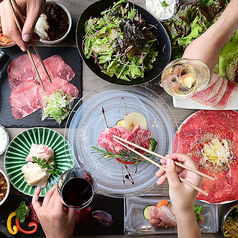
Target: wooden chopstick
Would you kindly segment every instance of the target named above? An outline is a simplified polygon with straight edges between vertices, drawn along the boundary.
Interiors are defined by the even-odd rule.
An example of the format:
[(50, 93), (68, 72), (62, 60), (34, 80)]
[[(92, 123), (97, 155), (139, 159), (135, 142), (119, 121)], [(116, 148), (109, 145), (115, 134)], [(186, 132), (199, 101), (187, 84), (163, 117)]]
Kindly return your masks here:
[[(30, 41), (40, 61), (47, 76), (50, 82), (52, 83), (52, 81), (46, 68), (42, 59), (36, 46), (35, 43), (31, 37)], [(11, 0), (15, 8), (20, 19), (23, 25), (25, 22), (25, 20), (20, 10), (19, 9), (17, 4), (15, 0)]]
[[(166, 172), (166, 169), (162, 166), (149, 158), (144, 155), (143, 155), (139, 152), (133, 149), (127, 145), (115, 138), (116, 136), (113, 135), (114, 138), (112, 139), (114, 140), (125, 147), (126, 148), (135, 153), (146, 160), (155, 165)], [(206, 196), (208, 196), (208, 193), (195, 185), (191, 183), (179, 176), (179, 179), (183, 182), (197, 191), (200, 192)], [(119, 137), (119, 138), (123, 140), (127, 143), (129, 142), (125, 140)]]
[[(34, 61), (30, 52), (28, 45), (25, 46), (27, 46), (27, 50), (28, 56), (29, 56), (31, 61), (36, 73), (39, 80), (40, 84), (44, 91), (46, 91), (43, 84), (40, 76)], [(20, 33), (22, 33), (21, 27), (16, 15), (15, 10), (14, 12), (14, 8), (12, 4), (11, 0), (9, 0), (9, 4), (13, 14), (16, 24)]]
[[(165, 160), (167, 160), (167, 158), (166, 157), (154, 152), (142, 147), (138, 145), (121, 138), (115, 135), (113, 135), (113, 137), (118, 139), (133, 146), (138, 148), (157, 157), (161, 158)], [(183, 164), (176, 161), (175, 162), (176, 165), (193, 172), (203, 177), (205, 177), (211, 180), (215, 181), (217, 179), (206, 174), (194, 169)]]

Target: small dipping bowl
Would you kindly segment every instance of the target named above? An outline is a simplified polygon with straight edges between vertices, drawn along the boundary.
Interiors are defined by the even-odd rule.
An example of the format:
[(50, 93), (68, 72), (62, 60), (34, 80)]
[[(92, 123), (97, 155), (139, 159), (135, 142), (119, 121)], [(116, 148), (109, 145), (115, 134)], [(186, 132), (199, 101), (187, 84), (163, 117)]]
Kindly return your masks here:
[[(0, 171), (0, 206), (4, 203), (8, 196), (10, 191), (10, 183), (8, 178), (4, 171), (1, 168)], [(3, 198), (1, 195), (2, 193), (5, 194)]]
[(237, 86), (238, 86), (238, 54), (236, 54), (228, 61), (227, 66), (227, 78)]
[(144, 0), (144, 5), (146, 10), (152, 14), (156, 19), (160, 21), (164, 21), (168, 20), (172, 18), (175, 12), (175, 7), (179, 0), (165, 0), (167, 1), (161, 0)]
[[(72, 18), (70, 13), (66, 7), (60, 3), (59, 3), (48, 1), (46, 3), (44, 12), (42, 13), (36, 24), (35, 31), (40, 37), (40, 39), (39, 41), (45, 44), (56, 44), (63, 41), (68, 35), (72, 27)], [(45, 15), (45, 11), (49, 5), (52, 6), (60, 7), (66, 13), (68, 20), (66, 24), (68, 24), (68, 28), (64, 35), (59, 38), (49, 40), (43, 39), (42, 35), (45, 34), (46, 34), (45, 29), (42, 29), (40, 25), (41, 23), (42, 25), (42, 16)], [(62, 24), (59, 24), (58, 22), (59, 18), (55, 23), (59, 28)], [(57, 28), (56, 27), (55, 32), (58, 32), (62, 30), (58, 28)], [(53, 10), (49, 12), (54, 12)], [(64, 21), (61, 19), (60, 19), (60, 21)], [(61, 15), (59, 16), (61, 17)], [(44, 33), (43, 32), (44, 30)]]
[(167, 93), (174, 97), (179, 98), (183, 98), (190, 97), (200, 91), (204, 89), (207, 85), (210, 79), (210, 71), (207, 65), (203, 62), (199, 60), (193, 59), (181, 58), (173, 61), (168, 64), (164, 69), (161, 75), (161, 82), (162, 86)]
[(5, 152), (7, 147), (9, 143), (9, 135), (4, 126), (0, 124), (0, 155), (1, 155)]
[[(228, 231), (225, 229), (224, 230), (224, 226), (227, 221), (228, 221), (230, 215), (231, 216), (236, 215), (236, 219), (238, 220), (238, 204), (237, 204), (233, 206), (232, 206), (227, 212), (224, 216), (221, 223), (221, 229), (224, 237), (227, 238), (225, 237), (229, 237), (231, 236), (227, 236), (224, 234)], [(236, 232), (235, 234), (237, 238), (238, 236), (238, 230), (236, 226), (235, 230), (232, 231)]]
[[(0, 36), (0, 49), (8, 48), (16, 45), (16, 43), (11, 41), (7, 38), (3, 37), (5, 36)], [(0, 32), (2, 32), (1, 17), (0, 15)], [(1, 38), (2, 37), (4, 38)], [(8, 41), (5, 41), (6, 40)]]

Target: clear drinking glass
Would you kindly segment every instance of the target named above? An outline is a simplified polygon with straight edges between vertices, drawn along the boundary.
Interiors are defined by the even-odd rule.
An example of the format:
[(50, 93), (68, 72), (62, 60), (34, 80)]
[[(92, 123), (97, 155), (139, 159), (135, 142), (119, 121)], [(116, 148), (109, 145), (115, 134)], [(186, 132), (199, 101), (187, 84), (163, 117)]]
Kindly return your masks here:
[(90, 204), (93, 199), (95, 193), (97, 188), (97, 185), (95, 180), (91, 174), (87, 171), (82, 168), (72, 168), (72, 169), (65, 171), (58, 180), (57, 187), (58, 192), (60, 195), (64, 204), (69, 207), (72, 208), (76, 209), (80, 209), (84, 208)]
[(206, 87), (210, 79), (210, 71), (207, 65), (203, 62), (199, 60), (193, 59), (181, 58), (173, 61), (168, 64), (164, 69), (161, 76), (161, 82), (163, 87), (167, 93), (174, 97), (181, 98), (189, 97), (202, 90)]

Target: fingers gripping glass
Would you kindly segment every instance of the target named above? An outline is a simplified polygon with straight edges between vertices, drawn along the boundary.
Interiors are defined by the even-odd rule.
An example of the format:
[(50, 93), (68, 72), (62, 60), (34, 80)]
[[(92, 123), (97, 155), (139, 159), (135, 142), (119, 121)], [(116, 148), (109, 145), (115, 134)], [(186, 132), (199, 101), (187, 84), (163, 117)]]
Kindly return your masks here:
[(57, 184), (57, 188), (58, 192), (60, 195), (64, 204), (69, 207), (72, 208), (76, 209), (80, 209), (84, 208), (90, 204), (93, 199), (95, 193), (97, 188), (96, 182), (95, 180), (89, 172), (81, 168), (74, 168), (64, 172), (59, 179), (59, 180)]

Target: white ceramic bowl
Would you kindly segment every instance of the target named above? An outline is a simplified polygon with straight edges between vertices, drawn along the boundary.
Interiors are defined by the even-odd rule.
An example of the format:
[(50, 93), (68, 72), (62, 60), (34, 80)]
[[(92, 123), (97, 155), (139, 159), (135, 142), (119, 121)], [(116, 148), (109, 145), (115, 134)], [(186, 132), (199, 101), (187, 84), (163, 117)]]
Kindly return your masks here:
[(45, 44), (56, 44), (63, 41), (68, 35), (72, 27), (72, 17), (69, 11), (65, 6), (60, 3), (56, 2), (58, 3), (52, 1), (52, 3), (51, 1), (47, 1), (46, 4), (50, 3), (56, 4), (62, 8), (66, 13), (68, 17), (68, 21), (69, 25), (67, 32), (66, 31), (65, 35), (58, 39), (53, 41), (51, 41), (40, 39), (39, 41)]
[(7, 185), (7, 191), (5, 196), (1, 202), (0, 200), (0, 206), (4, 203), (8, 196), (10, 191), (10, 183), (8, 178), (4, 171), (1, 169), (0, 168), (0, 173), (3, 174), (4, 178), (6, 179)]
[(0, 143), (4, 143), (3, 147), (1, 148), (0, 149), (0, 155), (1, 155), (5, 152), (7, 147), (9, 143), (9, 135), (7, 131), (4, 126), (0, 124), (0, 128), (3, 129), (3, 130), (5, 134), (5, 139), (6, 137), (5, 141), (1, 141), (1, 135), (0, 138)]
[[(144, 5), (145, 9), (153, 15), (156, 19), (160, 21), (164, 21), (168, 20), (172, 18), (175, 12), (175, 8), (176, 4), (180, 1), (178, 0), (172, 0), (173, 2), (173, 3), (170, 8), (171, 12), (172, 13), (168, 15), (170, 16), (164, 17), (158, 17), (159, 13), (153, 12), (156, 8), (157, 10), (159, 9), (158, 6), (160, 4), (165, 1), (159, 0), (154, 0), (154, 4), (149, 4), (149, 1), (151, 0), (144, 0)], [(163, 10), (163, 8), (161, 5), (161, 10)], [(153, 5), (156, 4), (156, 1), (158, 5)], [(152, 8), (152, 9), (150, 8), (151, 6)]]

